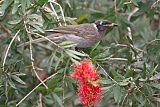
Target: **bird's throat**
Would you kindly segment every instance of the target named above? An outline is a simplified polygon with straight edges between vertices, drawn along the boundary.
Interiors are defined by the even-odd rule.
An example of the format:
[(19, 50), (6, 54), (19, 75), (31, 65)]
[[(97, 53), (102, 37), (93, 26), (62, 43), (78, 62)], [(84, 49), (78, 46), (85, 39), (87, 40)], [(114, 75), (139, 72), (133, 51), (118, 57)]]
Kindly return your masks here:
[(98, 30), (97, 26), (94, 22), (93, 24), (94, 28), (97, 30)]

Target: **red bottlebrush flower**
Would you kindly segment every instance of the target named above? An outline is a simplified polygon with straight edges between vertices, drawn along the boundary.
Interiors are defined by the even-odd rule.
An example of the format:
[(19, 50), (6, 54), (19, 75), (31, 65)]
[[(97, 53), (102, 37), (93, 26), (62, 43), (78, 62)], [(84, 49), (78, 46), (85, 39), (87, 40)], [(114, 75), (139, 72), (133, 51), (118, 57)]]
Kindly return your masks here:
[(86, 59), (85, 59), (78, 64), (74, 64), (74, 71), (71, 75), (71, 77), (78, 79), (78, 80), (81, 79), (89, 80), (93, 81), (98, 79), (99, 77), (96, 72), (95, 70), (91, 65), (90, 61)]
[(77, 64), (74, 64), (74, 71), (71, 75), (71, 77), (75, 78), (77, 79), (78, 87), (78, 95), (80, 99), (80, 100), (84, 106), (93, 107), (94, 107), (94, 102), (98, 101), (102, 98), (101, 95), (101, 89), (102, 85), (98, 82), (99, 78), (99, 76), (96, 72), (96, 71), (92, 66), (89, 60), (85, 59), (84, 60)]
[(101, 96), (101, 92), (100, 87), (101, 89), (102, 85), (99, 85), (95, 86), (89, 83), (87, 84), (83, 84), (82, 86), (82, 84), (78, 86), (78, 95), (80, 100), (84, 106), (93, 107), (94, 107), (94, 102), (96, 102), (100, 101), (102, 97)]

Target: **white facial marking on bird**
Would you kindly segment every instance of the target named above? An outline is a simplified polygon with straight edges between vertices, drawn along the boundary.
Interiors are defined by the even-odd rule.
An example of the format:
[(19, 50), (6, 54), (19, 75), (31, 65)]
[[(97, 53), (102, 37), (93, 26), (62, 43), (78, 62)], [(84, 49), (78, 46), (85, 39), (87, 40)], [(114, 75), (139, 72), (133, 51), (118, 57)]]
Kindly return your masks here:
[(94, 22), (93, 25), (94, 26), (96, 30), (98, 30), (97, 26)]

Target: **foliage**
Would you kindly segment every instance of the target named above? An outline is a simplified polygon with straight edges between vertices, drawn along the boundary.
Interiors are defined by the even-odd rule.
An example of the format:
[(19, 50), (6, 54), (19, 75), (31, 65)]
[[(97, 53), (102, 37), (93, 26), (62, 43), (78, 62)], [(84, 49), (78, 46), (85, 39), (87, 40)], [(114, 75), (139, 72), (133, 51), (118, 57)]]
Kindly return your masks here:
[[(4, 106), (8, 107), (13, 106), (18, 106), (22, 107), (26, 106), (49, 107), (53, 106), (56, 107), (78, 107), (82, 106), (77, 97), (76, 92), (77, 87), (75, 81), (70, 76), (73, 70), (72, 63), (79, 61), (85, 57), (89, 58), (97, 68), (101, 77), (100, 83), (103, 84), (102, 92), (104, 90), (103, 101), (96, 106), (103, 107), (115, 106), (130, 107), (156, 107), (160, 106), (160, 82), (159, 84), (160, 76), (160, 42), (160, 9), (159, 0), (81, 0), (60, 0), (49, 2), (46, 0), (0, 0), (0, 58), (1, 63), (0, 74), (0, 106)], [(90, 23), (102, 19), (106, 19), (119, 24), (118, 28), (108, 29), (105, 33), (105, 39), (89, 48), (81, 49), (81, 51), (73, 50), (74, 43), (67, 41), (57, 44), (44, 37), (47, 35), (45, 30), (71, 24), (82, 23)], [(19, 47), (19, 45), (25, 42), (30, 41), (37, 38), (47, 39), (48, 42), (33, 44), (23, 47)]]

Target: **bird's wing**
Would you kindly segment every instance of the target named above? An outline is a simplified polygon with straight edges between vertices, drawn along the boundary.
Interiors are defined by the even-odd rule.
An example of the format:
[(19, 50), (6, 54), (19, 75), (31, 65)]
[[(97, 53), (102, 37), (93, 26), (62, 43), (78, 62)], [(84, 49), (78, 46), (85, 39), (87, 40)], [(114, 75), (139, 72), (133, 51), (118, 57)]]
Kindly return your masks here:
[(45, 31), (56, 33), (69, 34), (73, 34), (79, 37), (81, 37), (85, 39), (89, 39), (90, 41), (90, 39), (94, 40), (95, 39), (99, 36), (100, 36), (98, 31), (93, 24), (89, 24), (85, 23), (87, 24), (72, 25), (69, 25), (64, 27), (60, 27), (53, 29), (47, 30)]
[(60, 33), (69, 34), (78, 34), (76, 33), (80, 32), (71, 26), (67, 26), (65, 27), (60, 27), (52, 29), (46, 30), (46, 32)]

